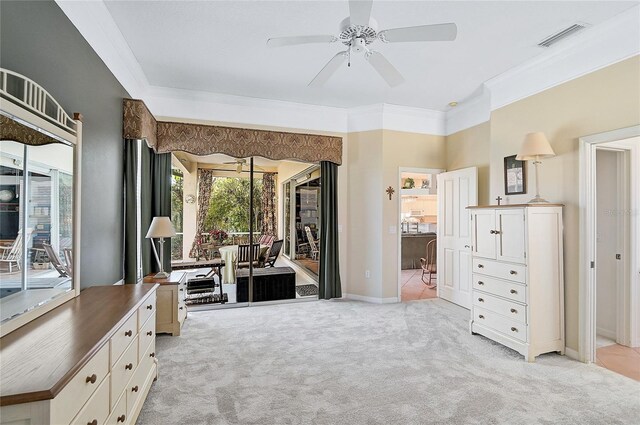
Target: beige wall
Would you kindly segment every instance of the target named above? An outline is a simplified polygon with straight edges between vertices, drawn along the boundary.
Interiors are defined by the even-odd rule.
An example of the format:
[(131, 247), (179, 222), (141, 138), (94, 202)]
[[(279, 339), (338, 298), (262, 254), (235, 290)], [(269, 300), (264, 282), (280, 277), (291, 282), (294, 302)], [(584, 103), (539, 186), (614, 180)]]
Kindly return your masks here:
[(490, 189), (489, 178), (491, 138), (490, 130), (491, 126), (489, 121), (483, 123), (447, 136), (446, 141), (446, 167), (447, 171), (456, 170), (474, 166), (478, 168), (478, 205), (487, 205), (491, 204), (489, 196)]
[[(491, 116), (490, 200), (499, 195), (504, 196), (503, 175), (503, 158), (517, 153), (525, 134), (532, 131), (544, 131), (557, 156), (543, 161), (540, 167), (540, 195), (552, 202), (564, 203), (565, 277), (565, 310), (567, 347), (578, 350), (579, 319), (578, 314), (579, 295), (578, 290), (579, 260), (579, 179), (578, 138), (584, 136), (640, 124), (640, 57), (636, 56), (522, 100), (494, 111)], [(529, 163), (528, 174), (528, 195), (509, 196), (508, 203), (526, 202), (535, 194), (533, 168)]]

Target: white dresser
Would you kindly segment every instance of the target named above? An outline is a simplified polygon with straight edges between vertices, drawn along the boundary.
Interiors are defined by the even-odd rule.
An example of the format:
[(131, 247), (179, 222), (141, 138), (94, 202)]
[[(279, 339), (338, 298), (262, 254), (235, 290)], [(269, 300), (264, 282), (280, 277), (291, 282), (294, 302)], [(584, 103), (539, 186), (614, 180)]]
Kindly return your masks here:
[(77, 297), (5, 336), (1, 340), (0, 370), (2, 386), (0, 392), (0, 424), (108, 425), (134, 424), (153, 382), (157, 376), (157, 361), (155, 357), (156, 291), (157, 285), (126, 285), (87, 288)]
[(528, 361), (533, 362), (538, 354), (556, 351), (564, 354), (565, 345), (564, 316), (563, 239), (562, 205), (556, 204), (533, 205), (524, 204), (486, 207), (471, 207), (472, 245), (472, 302), (470, 328), (472, 333), (483, 335), (519, 352)]

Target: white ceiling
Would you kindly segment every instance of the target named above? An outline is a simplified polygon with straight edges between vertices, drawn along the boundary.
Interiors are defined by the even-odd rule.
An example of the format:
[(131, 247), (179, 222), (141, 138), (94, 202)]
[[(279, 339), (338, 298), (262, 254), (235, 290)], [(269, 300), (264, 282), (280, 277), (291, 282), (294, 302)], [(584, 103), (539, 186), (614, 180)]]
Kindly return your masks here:
[(354, 57), (350, 68), (344, 66), (321, 88), (308, 88), (307, 84), (333, 55), (343, 49), (341, 44), (294, 46), (273, 49), (266, 46), (268, 37), (311, 34), (338, 34), (338, 23), (348, 15), (348, 1), (292, 1), (284, 2), (254, 1), (168, 2), (106, 1), (107, 8), (139, 63), (150, 85), (339, 107), (352, 107), (377, 103), (386, 103), (445, 111), (450, 100), (463, 101), (473, 94), (483, 82), (549, 50), (535, 46), (544, 38), (576, 22), (587, 23), (594, 26), (638, 4), (634, 1), (585, 1), (497, 1), (491, 2), (373, 1), (372, 16), (378, 21), (380, 29), (435, 23), (454, 22), (458, 25), (458, 39), (452, 42), (382, 44), (378, 40), (373, 47), (383, 53), (405, 77), (405, 84), (390, 89), (361, 56)]

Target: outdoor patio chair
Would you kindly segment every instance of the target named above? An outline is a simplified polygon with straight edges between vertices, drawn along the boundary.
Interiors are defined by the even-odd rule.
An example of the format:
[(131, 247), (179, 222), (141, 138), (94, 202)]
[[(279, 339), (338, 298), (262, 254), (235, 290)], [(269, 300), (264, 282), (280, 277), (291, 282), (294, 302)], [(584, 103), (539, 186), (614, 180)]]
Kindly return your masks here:
[(272, 244), (265, 260), (265, 267), (275, 267), (275, 263), (278, 257), (282, 247), (284, 240), (280, 239), (281, 240), (275, 240)]
[(270, 246), (274, 243), (275, 237), (276, 236), (270, 235), (261, 235), (259, 241), (257, 242), (261, 245), (265, 245)]
[(259, 264), (260, 244), (252, 244), (251, 246), (247, 244), (248, 245), (238, 245), (238, 252), (235, 263), (235, 269), (244, 268), (248, 268), (250, 264), (250, 257), (251, 249), (253, 249), (253, 266), (258, 268)]
[(61, 277), (71, 277), (72, 273), (70, 263), (66, 264), (66, 265), (62, 263), (59, 257), (52, 246), (47, 243), (43, 243), (42, 245), (44, 249), (49, 260)]
[[(22, 243), (23, 237), (22, 230), (19, 230), (16, 238), (10, 246), (0, 246), (0, 264), (7, 265), (8, 271), (11, 274), (15, 269), (20, 270), (21, 266), (23, 250)], [(33, 229), (27, 227), (26, 238), (26, 243), (28, 244), (30, 240)]]
[(305, 226), (304, 228), (309, 245), (311, 254), (311, 258), (315, 261), (319, 260), (318, 259), (319, 254), (319, 250), (318, 243), (319, 245), (319, 240), (314, 239), (313, 235), (309, 226)]

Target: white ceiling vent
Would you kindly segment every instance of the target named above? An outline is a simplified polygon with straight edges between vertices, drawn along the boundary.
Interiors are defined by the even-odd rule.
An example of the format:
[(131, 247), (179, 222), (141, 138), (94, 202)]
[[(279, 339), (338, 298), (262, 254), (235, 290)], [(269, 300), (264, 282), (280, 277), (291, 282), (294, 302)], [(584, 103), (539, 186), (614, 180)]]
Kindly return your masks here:
[(576, 23), (546, 38), (537, 45), (543, 47), (549, 47), (578, 32), (586, 28), (588, 24), (580, 23)]

